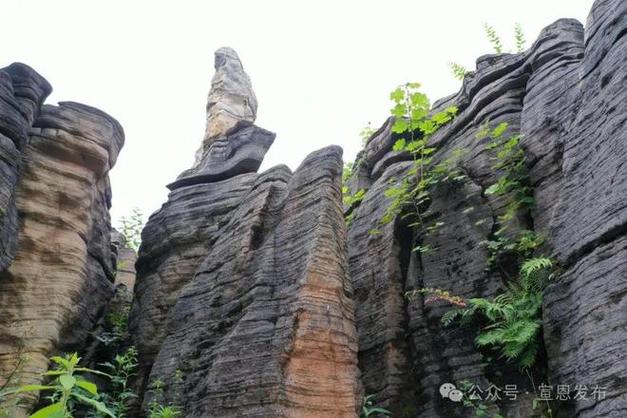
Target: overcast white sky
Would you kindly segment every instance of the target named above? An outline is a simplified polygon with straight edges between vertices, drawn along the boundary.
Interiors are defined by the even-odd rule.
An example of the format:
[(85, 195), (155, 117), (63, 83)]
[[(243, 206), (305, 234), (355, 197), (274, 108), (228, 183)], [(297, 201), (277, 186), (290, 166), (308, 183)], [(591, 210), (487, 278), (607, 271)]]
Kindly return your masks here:
[(259, 103), (257, 125), (278, 133), (276, 141), (266, 157), (262, 169), (284, 162), (294, 170), (308, 153), (331, 143), (343, 146), (345, 159), (352, 160), (360, 146), (359, 132), (370, 120), (375, 128), (389, 115), (388, 93), (397, 85), (407, 81), (420, 81), (432, 101), (460, 88), (446, 66), (448, 61), (456, 61), (473, 70), (476, 57), (492, 50), (483, 33), (483, 21), (494, 25), (508, 48), (514, 48), (513, 23), (522, 23), (529, 46), (543, 27), (562, 17), (574, 17), (584, 23), (593, 0), (564, 0), (330, 1), (128, 1), (2, 0), (0, 67), (19, 61), (29, 64), (50, 81), (54, 89), (48, 103), (71, 100), (98, 107), (118, 119), (126, 131), (126, 143), (112, 174), (114, 223), (137, 206), (147, 215), (158, 209), (167, 197), (166, 185), (191, 164), (204, 132), (206, 98), (213, 73), (213, 51), (222, 46), (230, 46), (237, 50), (252, 81)]

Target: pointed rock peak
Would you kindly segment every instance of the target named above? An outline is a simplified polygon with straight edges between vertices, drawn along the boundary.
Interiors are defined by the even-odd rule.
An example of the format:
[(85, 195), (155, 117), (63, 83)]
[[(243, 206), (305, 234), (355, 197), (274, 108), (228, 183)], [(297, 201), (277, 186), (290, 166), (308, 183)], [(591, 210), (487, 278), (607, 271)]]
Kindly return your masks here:
[(238, 55), (232, 48), (224, 47), (215, 51), (215, 73), (213, 77), (207, 103), (207, 116), (206, 129), (202, 145), (197, 152), (194, 166), (198, 166), (206, 154), (211, 144), (218, 138), (224, 136), (241, 121), (253, 123), (256, 119), (257, 101), (250, 79), (244, 70)]
[(215, 57), (214, 66), (216, 71), (217, 71), (225, 67), (229, 67), (234, 68), (235, 71), (243, 71), (243, 66), (239, 57), (236, 51), (229, 47), (222, 47), (214, 52)]

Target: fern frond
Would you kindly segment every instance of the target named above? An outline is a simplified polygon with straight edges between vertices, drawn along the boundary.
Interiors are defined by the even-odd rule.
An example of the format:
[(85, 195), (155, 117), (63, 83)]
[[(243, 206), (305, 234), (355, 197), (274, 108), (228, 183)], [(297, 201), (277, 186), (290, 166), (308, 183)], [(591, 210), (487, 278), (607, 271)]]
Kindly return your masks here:
[(480, 347), (485, 347), (485, 346), (502, 344), (503, 340), (503, 336), (506, 330), (505, 328), (500, 327), (493, 329), (487, 331), (483, 330), (479, 333), (475, 339), (475, 344)]
[(525, 40), (523, 31), (521, 26), (520, 23), (515, 23), (514, 27), (517, 52), (520, 53), (524, 51), (525, 47), (526, 40)]
[(509, 324), (504, 330), (502, 335), (503, 339), (503, 342), (520, 344), (524, 346), (531, 341), (534, 341), (537, 333), (540, 328), (539, 322), (531, 319), (521, 319)]
[(521, 283), (524, 289), (534, 292), (539, 292), (545, 287), (550, 276), (550, 271), (553, 266), (553, 260), (547, 257), (536, 257), (527, 260), (520, 266), (520, 273)]
[(464, 312), (467, 309), (452, 309), (448, 311), (441, 317), (441, 322), (442, 326), (447, 327), (451, 325), (454, 322), (462, 317)]
[(517, 362), (519, 366), (523, 369), (527, 369), (533, 366), (535, 362), (539, 346), (538, 342), (534, 340), (534, 342), (528, 345), (523, 352), (518, 358)]
[(486, 35), (494, 50), (498, 54), (502, 53), (503, 49), (502, 41), (492, 26), (484, 22), (484, 28)]
[(526, 278), (542, 270), (551, 268), (553, 266), (553, 262), (550, 258), (544, 257), (535, 257), (537, 258), (532, 258), (525, 261), (520, 268), (520, 272), (523, 278)]
[(461, 65), (457, 63), (451, 62), (448, 63), (448, 64), (451, 71), (454, 77), (459, 80), (463, 80), (468, 71), (466, 68)]

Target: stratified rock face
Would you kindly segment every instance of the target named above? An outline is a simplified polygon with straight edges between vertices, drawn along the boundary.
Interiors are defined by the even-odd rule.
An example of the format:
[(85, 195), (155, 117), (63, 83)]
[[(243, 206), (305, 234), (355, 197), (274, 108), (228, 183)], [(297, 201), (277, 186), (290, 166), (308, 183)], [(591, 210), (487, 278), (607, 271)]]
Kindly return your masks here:
[(52, 89), (48, 82), (31, 68), (23, 64), (16, 63), (0, 70), (0, 209), (0, 264), (0, 270), (5, 270), (11, 262), (15, 254), (18, 234), (18, 218), (15, 203), (15, 191), (21, 165), (23, 147), (27, 140), (29, 130), (45, 99), (50, 93)]
[(214, 182), (233, 177), (240, 174), (256, 172), (260, 166), (264, 157), (274, 140), (275, 134), (246, 122), (239, 122), (224, 135), (226, 136), (215, 139), (210, 145), (202, 160), (192, 168), (183, 172), (176, 181), (167, 186), (172, 190), (179, 187), (202, 183)]
[(215, 139), (225, 135), (240, 121), (253, 123), (256, 119), (257, 105), (257, 100), (249, 77), (245, 72), (238, 55), (233, 49), (225, 47), (215, 51), (215, 71), (207, 101), (207, 117), (206, 130), (202, 144), (196, 154), (195, 168), (202, 161), (209, 146)]
[(160, 380), (166, 383), (166, 400), (178, 401), (186, 417), (356, 417), (360, 391), (354, 311), (346, 257), (346, 229), (342, 213), (340, 183), (342, 164), (340, 148), (331, 146), (310, 155), (293, 175), (287, 167), (279, 166), (257, 175), (257, 170), (275, 135), (251, 124), (256, 110), (254, 94), (235, 52), (223, 48), (216, 53), (216, 72), (208, 105), (208, 144), (197, 163), (168, 187), (172, 190), (166, 203), (149, 220), (143, 232), (138, 262), (134, 301), (129, 328), (139, 352), (139, 377), (144, 409), (152, 398), (149, 383)]
[(587, 21), (584, 55), (579, 68), (579, 96), (575, 98), (578, 108), (569, 117), (563, 137), (562, 178), (561, 188), (550, 225), (552, 242), (556, 255), (565, 266), (565, 272), (559, 281), (548, 289), (545, 305), (545, 334), (551, 378), (564, 384), (598, 386), (607, 390), (604, 400), (575, 402), (573, 415), (583, 417), (623, 417), (627, 415), (627, 371), (625, 356), (627, 344), (627, 136), (627, 65), (627, 3), (619, 0), (596, 2)]
[(166, 325), (172, 309), (179, 297), (181, 288), (192, 279), (196, 269), (220, 235), (220, 230), (228, 221), (229, 214), (236, 208), (255, 180), (256, 174), (251, 173), (218, 182), (193, 185), (176, 189), (170, 193), (168, 200), (161, 209), (150, 217), (142, 233), (142, 239), (137, 266), (137, 281), (135, 287), (135, 296), (129, 324), (130, 332), (140, 353), (140, 377), (146, 377), (166, 335)]
[(134, 288), (136, 275), (135, 264), (137, 260), (137, 253), (133, 249), (129, 247), (124, 236), (114, 228), (111, 232), (111, 248), (113, 252), (113, 262), (115, 262), (115, 286), (124, 286), (129, 292), (132, 292)]
[[(32, 69), (15, 64), (0, 74), (19, 74), (14, 100), (23, 104), (22, 130), (16, 131), (15, 144), (21, 154), (21, 166), (15, 197), (20, 229), (16, 233), (17, 249), (14, 261), (0, 274), (0, 369), (3, 373), (13, 368), (19, 354), (30, 357), (23, 371), (22, 383), (41, 381), (39, 374), (48, 369), (48, 357), (59, 352), (80, 350), (113, 292), (114, 265), (111, 250), (109, 212), (111, 195), (108, 176), (124, 140), (122, 128), (113, 118), (98, 110), (81, 104), (65, 102), (58, 106), (40, 105), (50, 87)], [(0, 114), (5, 115), (3, 106)]]
[[(627, 343), (626, 287), (627, 165), (627, 67), (627, 42), (623, 36), (627, 27), (627, 4), (623, 1), (596, 1), (591, 13), (585, 35), (580, 22), (562, 19), (543, 30), (538, 40), (526, 53), (483, 56), (477, 61), (477, 71), (467, 76), (460, 92), (435, 104), (436, 109), (455, 104), (460, 110), (458, 116), (432, 138), (436, 162), (452, 157), (456, 149), (464, 150), (457, 163), (467, 178), (454, 184), (438, 186), (432, 193), (432, 203), (425, 217), (445, 224), (427, 236), (420, 236), (400, 218), (385, 226), (378, 225), (390, 201), (383, 194), (390, 184), (407, 175), (410, 157), (391, 150), (396, 138), (391, 134), (389, 121), (372, 136), (358, 158), (359, 164), (348, 184), (352, 191), (367, 190), (361, 205), (346, 210), (355, 212), (349, 231), (349, 258), (359, 338), (359, 360), (365, 392), (392, 410), (395, 416), (461, 417), (465, 412), (437, 392), (441, 383), (467, 381), (525, 385), (525, 381), (498, 381), (474, 346), (472, 334), (461, 328), (442, 328), (440, 318), (451, 306), (425, 305), (422, 295), (408, 301), (405, 292), (424, 287), (442, 288), (462, 297), (493, 296), (503, 289), (502, 277), (485, 269), (487, 253), (480, 242), (489, 238), (498, 226), (494, 221), (504, 213), (504, 200), (485, 194), (485, 189), (497, 180), (491, 151), (486, 150), (487, 139), (479, 140), (475, 135), (487, 120), (493, 127), (505, 120), (511, 132), (522, 132), (536, 204), (531, 214), (518, 220), (519, 227), (542, 234), (565, 271), (545, 293), (544, 326), (549, 384), (569, 385), (572, 392), (577, 384), (606, 388), (605, 400), (560, 402), (562, 416), (594, 417), (603, 416), (619, 417), (627, 414), (626, 396), (625, 347)], [(530, 399), (519, 397), (517, 402), (504, 402), (501, 413), (507, 416), (532, 416)], [(428, 253), (411, 252), (418, 242), (437, 249)], [(500, 370), (506, 376), (516, 374)]]

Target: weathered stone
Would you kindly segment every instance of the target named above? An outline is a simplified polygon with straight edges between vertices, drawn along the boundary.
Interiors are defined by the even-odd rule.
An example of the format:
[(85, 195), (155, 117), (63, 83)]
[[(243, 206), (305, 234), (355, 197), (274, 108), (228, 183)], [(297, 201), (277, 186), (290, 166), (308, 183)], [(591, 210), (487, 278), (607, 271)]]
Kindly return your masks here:
[[(482, 192), (502, 174), (493, 170), (493, 151), (486, 150), (487, 140), (474, 137), (481, 125), (489, 121), (492, 127), (504, 120), (509, 126), (508, 133), (521, 132), (537, 207), (519, 220), (519, 228), (532, 229), (547, 237), (547, 248), (569, 267), (559, 282), (547, 290), (545, 319), (550, 384), (598, 383), (608, 385), (608, 401), (560, 406), (565, 416), (624, 416), (625, 377), (620, 365), (625, 360), (620, 349), (626, 342), (624, 306), (624, 242), (626, 210), (625, 139), (625, 60), (627, 49), (623, 35), (627, 21), (626, 5), (619, 1), (596, 1), (586, 31), (585, 51), (582, 25), (572, 19), (559, 20), (545, 29), (531, 48), (523, 54), (490, 55), (479, 58), (476, 71), (467, 76), (459, 93), (435, 103), (436, 110), (452, 105), (459, 107), (459, 115), (432, 138), (431, 143), (436, 149), (434, 164), (451, 157), (457, 149), (463, 151), (457, 164), (467, 179), (432, 191), (433, 200), (425, 221), (437, 220), (445, 224), (427, 237), (418, 235), (401, 218), (383, 227), (379, 222), (389, 205), (384, 193), (393, 180), (406, 176), (409, 163), (391, 149), (395, 139), (389, 131), (389, 121), (370, 139), (357, 159), (360, 163), (348, 185), (353, 193), (363, 187), (367, 193), (359, 206), (351, 208), (353, 220), (349, 230), (349, 264), (355, 292), (356, 316), (360, 345), (359, 359), (365, 391), (399, 416), (457, 416), (463, 414), (453, 403), (440, 397), (438, 390), (440, 383), (466, 379), (486, 383), (495, 379), (473, 344), (472, 336), (460, 330), (442, 329), (438, 319), (449, 307), (424, 305), (422, 295), (408, 302), (403, 295), (414, 288), (438, 287), (460, 296), (493, 296), (502, 289), (504, 278), (484, 270), (487, 255), (479, 243), (491, 237), (504, 210), (504, 199), (487, 196)], [(530, 416), (529, 399), (503, 404), (502, 415)], [(436, 250), (425, 255), (410, 251), (418, 244), (433, 246)], [(510, 379), (517, 380), (516, 373), (500, 370)], [(581, 367), (584, 358), (592, 359), (589, 366)], [(607, 323), (609, 329), (600, 330), (601, 323)]]
[(221, 233), (221, 229), (228, 221), (231, 213), (236, 209), (244, 195), (248, 192), (256, 178), (256, 174), (250, 173), (217, 182), (200, 184), (178, 188), (171, 192), (167, 201), (160, 210), (151, 216), (142, 233), (142, 243), (137, 264), (137, 279), (129, 326), (132, 337), (140, 353), (140, 365), (139, 374), (142, 385), (166, 336), (166, 326), (172, 309), (179, 298), (181, 288), (191, 280), (198, 266), (206, 256)]
[(241, 62), (236, 52), (232, 48), (224, 47), (215, 51), (215, 72), (207, 102), (207, 118), (206, 129), (202, 145), (197, 152), (194, 167), (198, 166), (202, 162), (209, 147), (215, 139), (225, 135), (240, 121), (255, 122), (257, 107), (257, 102), (250, 79), (244, 70)]
[(137, 253), (127, 245), (126, 239), (120, 232), (115, 229), (112, 229), (111, 234), (111, 249), (113, 253), (113, 260), (115, 264), (115, 269), (116, 273), (115, 278), (115, 286), (118, 287), (120, 285), (124, 286), (129, 292), (131, 295), (134, 288), (136, 276), (135, 264), (137, 260)]
[[(259, 175), (233, 211), (201, 263), (181, 291), (168, 326), (168, 334), (152, 367), (151, 378), (166, 381), (169, 393), (180, 392), (186, 417), (210, 416), (235, 417), (355, 416), (358, 391), (358, 374), (355, 355), (357, 346), (345, 255), (345, 231), (340, 202), (341, 151), (335, 146), (310, 155), (292, 177), (286, 168), (278, 167)], [(175, 381), (176, 369), (182, 371), (183, 380), (178, 389)], [(152, 243), (152, 236), (146, 235), (144, 239)]]
[(226, 179), (241, 174), (257, 172), (267, 151), (274, 141), (275, 134), (246, 122), (239, 122), (223, 136), (216, 139), (212, 142), (204, 158), (193, 168), (185, 171), (178, 177), (176, 181), (168, 185), (169, 190), (173, 190), (179, 187), (202, 183), (214, 182)]
[(10, 264), (14, 257), (17, 245), (18, 227), (18, 217), (15, 202), (15, 190), (19, 175), (22, 157), (21, 153), (28, 136), (29, 130), (44, 100), (51, 93), (51, 87), (46, 80), (28, 66), (19, 63), (15, 63), (0, 70), (0, 270), (5, 270)]
[[(265, 417), (269, 416), (354, 417), (357, 411), (360, 384), (356, 358), (357, 344), (350, 284), (347, 275), (345, 227), (342, 214), (340, 184), (342, 162), (340, 149), (332, 146), (310, 155), (294, 174), (285, 166), (277, 166), (260, 175), (256, 173), (275, 135), (252, 124), (257, 106), (249, 81), (234, 51), (223, 48), (216, 53), (216, 72), (209, 97), (207, 133), (195, 165), (168, 187), (172, 190), (165, 205), (150, 218), (142, 234), (130, 330), (139, 352), (138, 382), (144, 409), (153, 398), (149, 383), (157, 379), (166, 382), (165, 401), (177, 399), (186, 416)], [(183, 380), (179, 383), (177, 369), (182, 372)]]
[(627, 69), (624, 65), (627, 59), (627, 3), (619, 0), (596, 1), (588, 19), (585, 36), (585, 49), (578, 72), (580, 78), (575, 88), (577, 94), (563, 134), (562, 184), (550, 224), (550, 238), (556, 255), (564, 265), (565, 272), (556, 284), (549, 286), (545, 300), (545, 336), (549, 360), (549, 371), (551, 379), (562, 384), (598, 386), (606, 390), (604, 399), (573, 401), (571, 416), (584, 417), (621, 417), (627, 415), (627, 374), (624, 366), (627, 341), (627, 266), (626, 234), (627, 230), (627, 88)]
[(110, 226), (108, 210), (110, 203), (110, 193), (107, 175), (124, 140), (122, 129), (113, 118), (91, 107), (74, 103), (61, 103), (59, 107), (45, 105), (34, 122), (23, 150), (23, 166), (16, 196), (20, 220), (17, 254), (14, 261), (0, 277), (0, 371), (11, 370), (19, 354), (28, 355), (29, 359), (22, 372), (22, 383), (41, 382), (40, 374), (48, 368), (48, 357), (59, 352), (79, 350), (101, 314), (113, 292), (113, 267), (110, 249)]
[[(627, 334), (625, 327), (627, 308), (627, 279), (627, 237), (623, 236), (608, 244), (600, 246), (577, 262), (561, 276), (558, 282), (550, 286), (546, 296), (544, 317), (545, 337), (552, 381), (564, 385), (569, 385), (574, 392), (576, 385), (586, 386), (589, 390), (587, 398), (571, 403), (570, 416), (585, 417), (623, 417), (627, 412), (627, 404), (625, 400), (627, 373), (625, 366), (625, 347), (627, 343)], [(592, 395), (595, 388), (599, 388), (603, 395)], [(598, 400), (599, 396), (605, 399)]]

